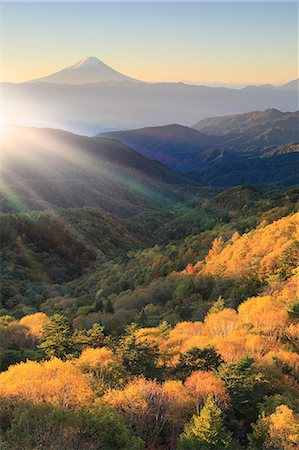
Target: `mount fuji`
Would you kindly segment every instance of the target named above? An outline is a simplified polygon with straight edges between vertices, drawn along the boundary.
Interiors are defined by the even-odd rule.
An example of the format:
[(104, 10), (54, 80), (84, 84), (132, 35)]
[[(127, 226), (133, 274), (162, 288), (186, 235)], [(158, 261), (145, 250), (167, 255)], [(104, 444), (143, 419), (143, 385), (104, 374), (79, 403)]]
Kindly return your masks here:
[(84, 84), (104, 82), (115, 81), (137, 81), (113, 69), (94, 56), (90, 56), (81, 60), (77, 63), (51, 75), (31, 81), (38, 82), (42, 82), (60, 84)]

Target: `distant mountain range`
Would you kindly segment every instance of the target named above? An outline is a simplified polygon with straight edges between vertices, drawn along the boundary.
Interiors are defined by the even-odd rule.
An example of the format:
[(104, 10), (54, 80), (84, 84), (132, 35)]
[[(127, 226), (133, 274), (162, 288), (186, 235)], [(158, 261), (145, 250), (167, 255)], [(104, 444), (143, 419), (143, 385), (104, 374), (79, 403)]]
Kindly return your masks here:
[(240, 89), (202, 86), (179, 83), (148, 83), (135, 80), (116, 71), (94, 57), (89, 57), (59, 72), (40, 79), (18, 84), (2, 83), (5, 122), (23, 125), (66, 129), (77, 133), (91, 135), (109, 130), (119, 130), (177, 123), (191, 127), (196, 121), (209, 117), (253, 111), (261, 111), (271, 107), (284, 111), (294, 111), (298, 109), (298, 82), (295, 80), (282, 86), (265, 85), (257, 86), (250, 86)]
[(11, 126), (5, 130), (3, 146), (0, 192), (0, 211), (35, 209), (51, 209), (55, 207), (71, 208), (78, 207), (96, 207), (121, 218), (163, 206), (174, 204), (186, 197), (186, 192), (197, 192), (197, 182), (175, 172), (158, 162), (149, 160), (123, 144), (110, 139), (79, 136), (60, 130), (25, 128)]
[(175, 125), (118, 132), (105, 133), (104, 136), (119, 140), (149, 158), (159, 161), (173, 169), (186, 174), (201, 182), (222, 187), (227, 187), (245, 183), (258, 184), (269, 183), (291, 185), (299, 183), (299, 112), (289, 113), (283, 113), (275, 109), (269, 109), (265, 111), (211, 118), (200, 121), (192, 128)]

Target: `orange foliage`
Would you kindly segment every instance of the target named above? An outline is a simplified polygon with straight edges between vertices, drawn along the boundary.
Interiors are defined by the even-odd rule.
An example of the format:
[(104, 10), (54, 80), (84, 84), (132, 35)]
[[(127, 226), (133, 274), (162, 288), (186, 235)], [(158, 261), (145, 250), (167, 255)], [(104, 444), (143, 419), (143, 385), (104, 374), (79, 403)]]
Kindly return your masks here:
[(224, 360), (224, 361), (229, 362), (234, 362), (238, 361), (241, 357), (247, 353), (245, 347), (245, 339), (242, 334), (237, 331), (230, 336), (222, 337), (216, 337), (210, 342), (216, 349)]
[(71, 362), (64, 362), (56, 358), (41, 363), (30, 361), (11, 366), (8, 370), (0, 374), (0, 395), (4, 397), (16, 397), (16, 398), (29, 401), (35, 404), (47, 402), (67, 408), (73, 408), (79, 405), (87, 403), (93, 399), (94, 395), (79, 369), (75, 367)]
[(265, 356), (266, 360), (270, 361), (273, 360), (278, 359), (289, 366), (291, 368), (292, 368), (295, 373), (299, 373), (299, 356), (297, 353), (280, 349), (279, 350), (274, 352), (270, 352)]
[(197, 412), (199, 412), (200, 405), (204, 404), (204, 403), (209, 395), (212, 395), (218, 405), (227, 406), (229, 399), (228, 394), (225, 388), (224, 382), (216, 377), (212, 372), (206, 371), (195, 371), (185, 380), (185, 385), (189, 390), (192, 396), (196, 401)]
[(265, 355), (273, 346), (269, 340), (264, 336), (256, 334), (253, 334), (249, 333), (246, 339), (245, 347), (249, 353), (255, 356), (256, 357), (261, 357)]

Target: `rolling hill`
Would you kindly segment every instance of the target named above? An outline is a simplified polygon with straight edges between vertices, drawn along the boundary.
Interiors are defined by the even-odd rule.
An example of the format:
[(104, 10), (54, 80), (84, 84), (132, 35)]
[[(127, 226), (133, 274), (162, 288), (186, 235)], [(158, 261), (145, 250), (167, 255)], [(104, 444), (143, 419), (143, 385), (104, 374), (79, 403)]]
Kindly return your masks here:
[(193, 166), (201, 165), (204, 157), (204, 150), (220, 145), (221, 140), (217, 137), (209, 136), (194, 129), (176, 124), (166, 126), (154, 127), (125, 131), (104, 133), (103, 136), (112, 138), (124, 143), (150, 159), (159, 161), (175, 170), (182, 172), (187, 172)]
[(35, 209), (48, 209), (54, 207), (72, 208), (77, 207), (98, 207), (117, 216), (129, 216), (150, 209), (172, 204), (185, 197), (186, 192), (198, 189), (196, 183), (158, 163), (147, 159), (123, 144), (109, 139), (83, 137), (59, 130), (9, 127), (4, 132), (4, 148), (2, 161), (1, 204), (1, 211)]

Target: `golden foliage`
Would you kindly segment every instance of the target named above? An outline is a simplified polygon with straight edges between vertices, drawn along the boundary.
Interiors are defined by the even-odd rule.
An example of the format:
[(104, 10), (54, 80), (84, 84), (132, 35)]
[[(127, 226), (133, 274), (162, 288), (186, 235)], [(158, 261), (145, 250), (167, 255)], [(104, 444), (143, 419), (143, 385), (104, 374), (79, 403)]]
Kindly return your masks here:
[(286, 309), (280, 303), (270, 296), (263, 296), (259, 297), (254, 297), (249, 299), (241, 304), (238, 309), (239, 323), (251, 326), (253, 332), (261, 332), (269, 334), (280, 334), (282, 330), (286, 325), (288, 320), (288, 315)]
[(38, 312), (38, 313), (27, 315), (20, 319), (19, 323), (24, 326), (26, 326), (29, 330), (32, 337), (37, 339), (41, 338), (42, 334), (42, 329), (45, 324), (49, 322), (49, 318), (46, 314), (42, 312)]
[(223, 248), (223, 242), (218, 238), (214, 241), (211, 249), (205, 261), (205, 264), (201, 272), (206, 274), (248, 278), (253, 277), (263, 282), (269, 277), (275, 275), (280, 275), (283, 271), (283, 253), (290, 252), (289, 260), (298, 260), (298, 250), (295, 245), (298, 229), (299, 213), (297, 213), (279, 220), (262, 228), (259, 228), (245, 234), (238, 238), (234, 235), (232, 239)]
[(270, 425), (269, 427), (268, 438), (265, 444), (269, 447), (273, 447), (278, 449), (291, 450), (295, 450), (299, 448), (299, 423), (298, 418), (292, 410), (285, 405), (281, 405), (276, 408), (274, 413), (270, 417)]
[(72, 408), (76, 406), (90, 402), (95, 397), (79, 369), (74, 366), (70, 361), (64, 362), (56, 358), (53, 359), (42, 363), (31, 361), (10, 366), (8, 370), (0, 374), (0, 395), (4, 397), (14, 397), (23, 400), (29, 401), (35, 404), (46, 402), (66, 408)]
[(224, 337), (229, 335), (233, 331), (237, 325), (237, 321), (238, 319), (237, 314), (235, 310), (226, 308), (221, 311), (214, 313), (208, 314), (204, 321), (206, 333), (211, 336), (220, 336)]
[(116, 358), (112, 351), (105, 347), (100, 348), (87, 348), (83, 350), (80, 356), (76, 361), (76, 364), (83, 370), (100, 370), (104, 366), (111, 362), (115, 362)]

